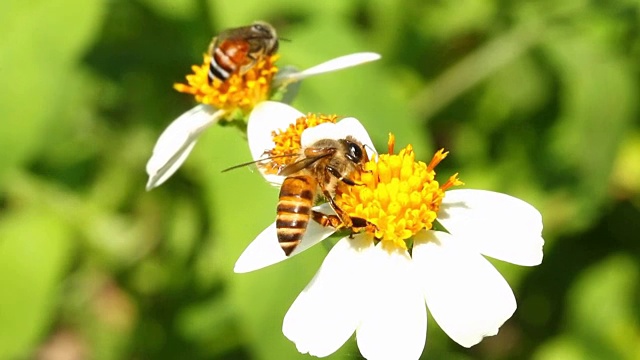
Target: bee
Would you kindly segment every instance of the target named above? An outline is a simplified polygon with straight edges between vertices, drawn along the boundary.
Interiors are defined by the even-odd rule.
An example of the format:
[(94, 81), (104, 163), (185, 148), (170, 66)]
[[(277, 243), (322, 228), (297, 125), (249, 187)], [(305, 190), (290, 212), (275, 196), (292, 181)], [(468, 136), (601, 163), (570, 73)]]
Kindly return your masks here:
[(234, 73), (244, 74), (255, 65), (258, 60), (265, 56), (269, 56), (273, 54), (277, 51), (279, 44), (275, 28), (266, 22), (256, 21), (252, 25), (224, 30), (218, 36), (213, 38), (209, 46), (208, 52), (212, 59), (209, 68), (208, 79), (211, 84), (216, 78), (224, 82)]
[[(308, 224), (311, 219), (323, 226), (331, 226), (337, 229), (356, 229), (374, 225), (361, 218), (351, 217), (339, 208), (334, 200), (336, 187), (339, 181), (351, 186), (357, 185), (349, 176), (355, 171), (364, 171), (364, 164), (369, 161), (368, 156), (362, 143), (349, 136), (344, 139), (322, 139), (304, 149), (298, 159), (280, 170), (277, 175), (287, 176), (281, 186), (277, 208), (276, 225), (277, 236), (280, 246), (288, 257), (299, 244), (306, 231)], [(316, 199), (316, 195), (322, 195), (330, 204), (337, 215), (328, 215), (311, 209)]]

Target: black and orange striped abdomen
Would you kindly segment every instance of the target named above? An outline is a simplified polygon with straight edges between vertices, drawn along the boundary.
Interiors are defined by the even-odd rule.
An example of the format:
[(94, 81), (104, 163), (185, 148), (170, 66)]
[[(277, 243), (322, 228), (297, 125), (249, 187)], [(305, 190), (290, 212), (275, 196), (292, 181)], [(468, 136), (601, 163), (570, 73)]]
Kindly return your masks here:
[(301, 241), (310, 220), (310, 216), (315, 196), (317, 184), (316, 180), (310, 175), (298, 175), (296, 176), (290, 176), (285, 179), (281, 187), (277, 209), (276, 224), (277, 234), (278, 240), (287, 257)]
[(218, 44), (213, 46), (210, 54), (212, 57), (209, 69), (209, 82), (212, 83), (214, 78), (217, 78), (223, 82), (227, 80), (230, 76), (248, 63), (250, 59), (248, 58), (249, 50), (249, 43), (243, 40), (225, 40)]

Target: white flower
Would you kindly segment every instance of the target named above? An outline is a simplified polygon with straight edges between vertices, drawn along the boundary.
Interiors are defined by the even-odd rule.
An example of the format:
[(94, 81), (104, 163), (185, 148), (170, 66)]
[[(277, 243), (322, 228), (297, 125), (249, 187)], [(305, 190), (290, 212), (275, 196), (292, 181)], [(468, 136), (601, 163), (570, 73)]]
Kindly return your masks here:
[[(416, 161), (410, 145), (397, 155), (379, 155), (377, 161), (372, 161), (355, 179), (365, 186), (343, 186), (336, 197), (339, 207), (351, 216), (363, 217), (378, 226), (374, 233), (363, 233), (341, 239), (330, 251), (316, 275), (294, 302), (284, 318), (283, 334), (295, 343), (300, 352), (322, 357), (334, 352), (356, 332), (357, 345), (366, 359), (419, 359), (426, 341), (427, 307), (445, 333), (462, 346), (469, 347), (481, 341), (483, 337), (497, 334), (500, 327), (516, 310), (515, 296), (505, 280), (483, 255), (520, 265), (533, 266), (542, 262), (542, 220), (539, 212), (526, 202), (504, 194), (480, 190), (448, 190), (461, 183), (455, 174), (442, 185), (433, 180), (435, 166), (447, 155), (440, 150), (429, 165)], [(251, 271), (287, 259), (278, 244), (274, 223), (251, 243), (236, 262), (235, 272)], [(303, 241), (291, 255), (295, 255), (330, 235), (332, 231), (312, 223)], [(438, 230), (433, 228), (434, 221), (446, 229)]]
[[(177, 85), (178, 91), (193, 93), (203, 103), (182, 114), (167, 127), (161, 135), (154, 147), (152, 155), (147, 164), (146, 169), (149, 178), (146, 189), (150, 190), (160, 185), (170, 177), (185, 161), (203, 130), (228, 116), (233, 114), (236, 109), (250, 110), (262, 101), (270, 88), (285, 87), (289, 84), (311, 76), (335, 71), (377, 60), (381, 56), (375, 53), (356, 53), (333, 59), (304, 71), (285, 74), (276, 74), (272, 83), (264, 88), (264, 94), (255, 94), (254, 90), (250, 89), (245, 92), (252, 97), (244, 101), (240, 95), (231, 96), (227, 93), (222, 93), (216, 88), (210, 87), (210, 92), (201, 92), (201, 85), (190, 86), (182, 84)], [(194, 82), (205, 81), (208, 68), (205, 63), (199, 71), (194, 76)], [(225, 109), (217, 110), (213, 104), (224, 103)], [(230, 98), (240, 101), (237, 106), (230, 102)], [(220, 99), (225, 99), (222, 103)]]

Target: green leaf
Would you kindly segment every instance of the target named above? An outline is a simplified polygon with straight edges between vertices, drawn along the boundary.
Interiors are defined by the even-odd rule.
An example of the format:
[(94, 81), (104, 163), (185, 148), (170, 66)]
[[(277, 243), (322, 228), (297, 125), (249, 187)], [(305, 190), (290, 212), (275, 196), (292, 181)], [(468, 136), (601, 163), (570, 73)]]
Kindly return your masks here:
[(595, 22), (591, 31), (560, 28), (550, 33), (545, 49), (558, 69), (562, 86), (560, 98), (561, 114), (554, 128), (551, 147), (555, 159), (578, 180), (577, 192), (584, 204), (585, 211), (598, 209), (594, 205), (602, 201), (607, 193), (607, 186), (613, 167), (613, 161), (625, 136), (628, 132), (635, 118), (638, 92), (630, 62), (617, 52), (609, 43), (611, 39), (602, 38), (601, 32), (608, 30), (611, 24), (599, 24)]
[(533, 359), (538, 360), (554, 360), (558, 359), (567, 360), (582, 360), (592, 358), (593, 354), (576, 342), (573, 338), (566, 336), (560, 336), (562, 337), (557, 337), (543, 344), (538, 351), (534, 354)]
[(576, 283), (570, 293), (570, 302), (572, 311), (570, 315), (571, 327), (587, 349), (600, 349), (605, 358), (620, 358), (637, 359), (640, 354), (640, 350), (637, 346), (640, 335), (640, 324), (638, 320), (636, 302), (639, 291), (640, 269), (635, 261), (627, 255), (612, 256), (598, 264), (586, 270), (583, 275)]
[(640, 132), (636, 131), (627, 138), (621, 146), (621, 150), (618, 157), (615, 162), (615, 167), (612, 178), (614, 183), (619, 189), (632, 194), (640, 194)]
[(0, 69), (3, 69), (3, 82), (7, 84), (0, 102), (0, 142), (3, 146), (3, 155), (0, 159), (0, 184), (8, 170), (28, 159), (36, 151), (40, 141), (57, 121), (56, 114), (62, 101), (66, 97), (65, 81), (79, 62), (86, 48), (97, 30), (103, 10), (103, 1), (64, 0), (34, 1), (6, 0), (0, 3), (0, 33), (4, 34), (0, 47)]
[[(293, 2), (289, 0), (270, 0), (257, 3), (253, 2), (231, 1), (218, 1), (211, 8), (211, 18), (215, 19), (221, 23), (223, 27), (235, 27), (247, 25), (256, 20), (270, 20), (286, 14), (305, 13), (312, 17), (316, 17), (324, 19), (330, 18), (334, 20), (346, 14), (348, 9), (353, 5), (351, 2), (339, 0), (330, 0), (319, 2), (307, 1), (309, 2)], [(288, 33), (281, 33), (280, 36), (296, 41)]]
[(48, 214), (33, 210), (27, 211), (15, 211), (0, 220), (0, 287), (2, 294), (0, 301), (0, 358), (7, 359), (29, 357), (32, 348), (44, 334), (52, 321), (58, 300), (60, 281), (69, 262), (72, 249), (70, 234), (67, 227), (57, 218)]
[(140, 2), (151, 8), (161, 14), (164, 18), (173, 19), (177, 18), (184, 19), (188, 19), (193, 16), (196, 10), (197, 3), (193, 1), (185, 1), (163, 0), (140, 0)]
[(640, 338), (640, 324), (637, 319), (637, 308), (636, 304), (639, 287), (640, 271), (635, 260), (626, 255), (620, 254), (611, 257), (585, 270), (570, 290), (568, 296), (568, 315), (564, 332), (541, 346), (533, 359), (639, 359), (640, 351), (637, 345)]
[(448, 1), (438, 2), (425, 6), (424, 20), (416, 25), (423, 29), (426, 34), (444, 39), (452, 38), (466, 34), (475, 30), (481, 30), (491, 25), (499, 6), (496, 2), (480, 0), (463, 0), (461, 1)]

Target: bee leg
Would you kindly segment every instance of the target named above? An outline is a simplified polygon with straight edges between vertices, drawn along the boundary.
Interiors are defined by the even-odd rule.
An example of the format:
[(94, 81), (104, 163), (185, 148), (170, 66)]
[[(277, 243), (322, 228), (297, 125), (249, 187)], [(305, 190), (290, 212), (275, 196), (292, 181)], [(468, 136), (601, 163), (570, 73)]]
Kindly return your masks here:
[(351, 217), (352, 225), (351, 230), (352, 228), (352, 234), (358, 232), (363, 229), (370, 233), (375, 233), (378, 229), (376, 225), (363, 218), (357, 217)]
[(339, 228), (350, 228), (354, 225), (351, 220), (351, 217), (338, 206), (333, 198), (329, 192), (325, 189), (323, 189), (323, 195), (329, 202), (332, 208), (337, 214), (337, 218), (341, 220), (342, 226)]
[(338, 229), (342, 229), (346, 228), (351, 229), (354, 233), (360, 232), (363, 228), (368, 232), (372, 233), (378, 230), (376, 225), (363, 218), (357, 217), (351, 217), (336, 204), (334, 200), (326, 189), (323, 189), (323, 194), (328, 200), (331, 206), (336, 213), (336, 217), (342, 222), (340, 227), (332, 226)]
[(241, 66), (243, 67), (240, 68), (240, 74), (243, 75), (253, 67), (257, 62), (258, 58), (257, 57), (253, 57), (250, 53), (247, 57), (250, 61), (246, 64)]
[(321, 212), (313, 210), (312, 213), (312, 219), (324, 227), (332, 227), (338, 229), (345, 227), (342, 221), (337, 215), (331, 215), (325, 214)]
[[(329, 202), (332, 208), (336, 213), (338, 215), (327, 215), (313, 210), (313, 219), (324, 226), (330, 226), (336, 228), (337, 230), (344, 229), (351, 229), (351, 236), (355, 233), (360, 232), (363, 228), (368, 232), (373, 233), (378, 230), (376, 225), (363, 218), (357, 217), (351, 217), (336, 204), (334, 199), (328, 191), (324, 188), (322, 189), (323, 195)], [(351, 179), (347, 179), (348, 180), (353, 182)]]
[(339, 171), (338, 171), (334, 168), (330, 166), (327, 166), (326, 169), (329, 173), (335, 177), (340, 181), (344, 182), (346, 184), (351, 186), (360, 185), (360, 184), (355, 183), (352, 179), (342, 176)]
[(370, 233), (374, 233), (378, 230), (376, 225), (373, 224), (365, 219), (357, 217), (349, 217), (345, 214), (353, 224), (351, 226), (347, 226), (338, 215), (330, 215), (314, 210), (312, 213), (312, 219), (324, 227), (332, 227), (338, 230), (346, 229), (346, 228), (350, 229), (349, 237), (352, 238), (354, 234), (359, 233), (363, 229)]
[(366, 170), (364, 165), (361, 164), (359, 168), (359, 170), (362, 172), (371, 173), (374, 171), (372, 170)]

